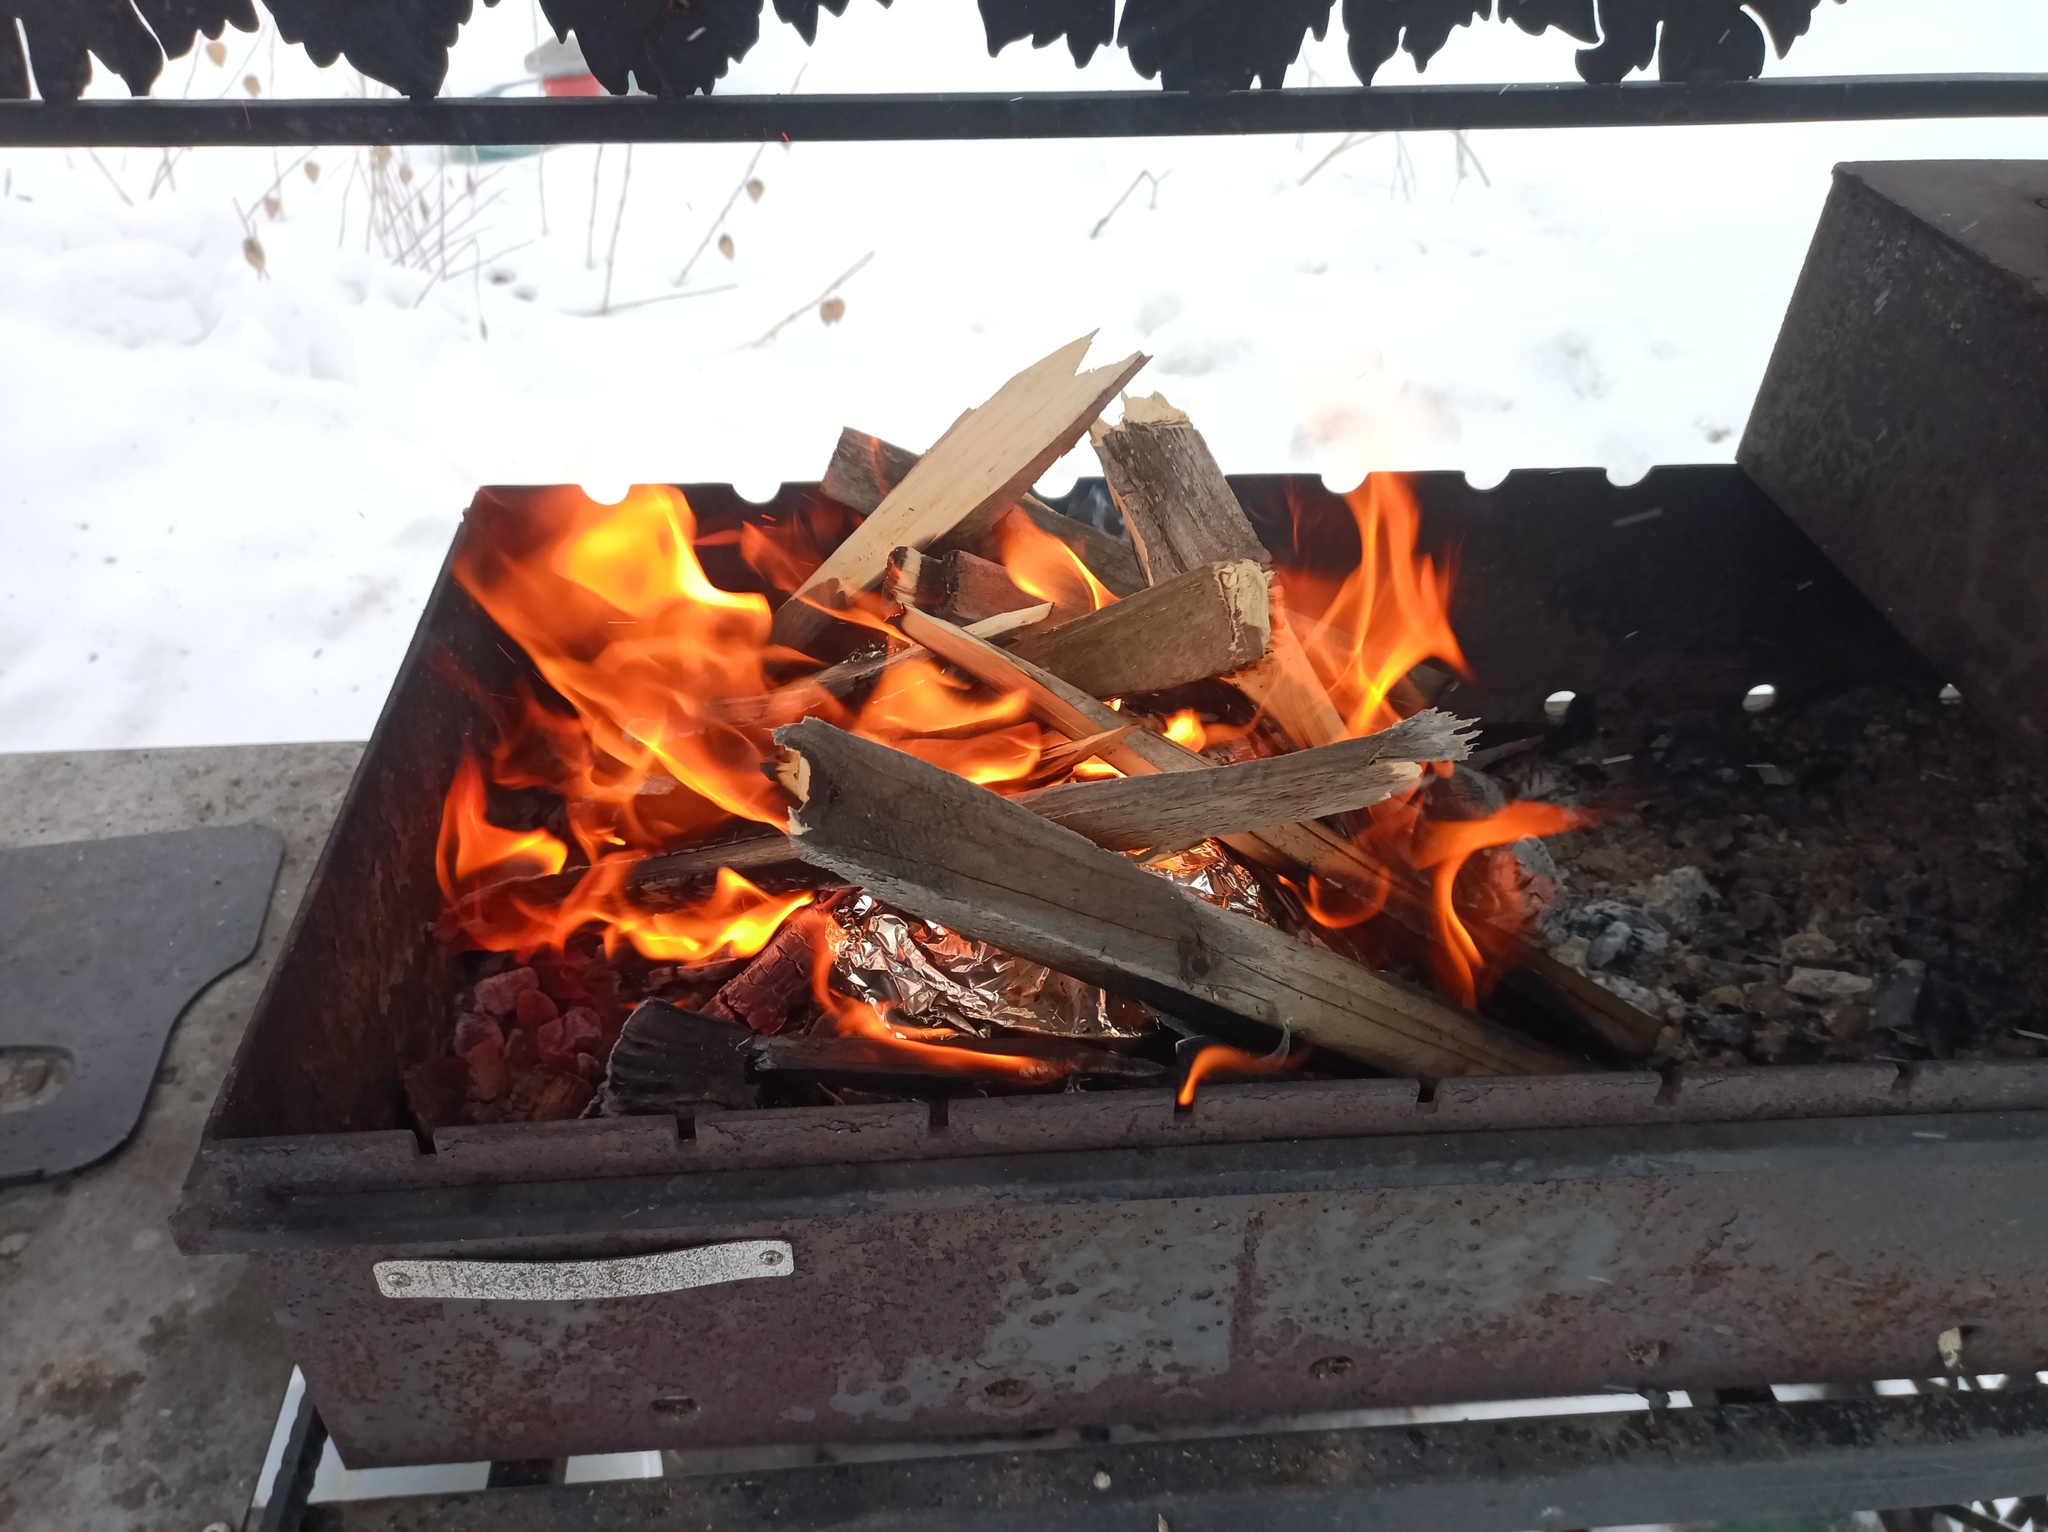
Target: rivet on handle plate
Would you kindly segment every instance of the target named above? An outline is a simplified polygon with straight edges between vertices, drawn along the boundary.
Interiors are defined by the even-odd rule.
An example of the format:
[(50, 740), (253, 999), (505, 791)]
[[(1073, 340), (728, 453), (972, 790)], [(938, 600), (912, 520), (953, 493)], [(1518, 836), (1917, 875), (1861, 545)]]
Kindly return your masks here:
[(389, 1260), (376, 1263), (372, 1269), (381, 1295), (390, 1298), (561, 1301), (647, 1296), (736, 1281), (789, 1276), (795, 1272), (793, 1248), (787, 1241), (770, 1240), (735, 1242), (641, 1256), (599, 1260), (550, 1262), (540, 1261)]

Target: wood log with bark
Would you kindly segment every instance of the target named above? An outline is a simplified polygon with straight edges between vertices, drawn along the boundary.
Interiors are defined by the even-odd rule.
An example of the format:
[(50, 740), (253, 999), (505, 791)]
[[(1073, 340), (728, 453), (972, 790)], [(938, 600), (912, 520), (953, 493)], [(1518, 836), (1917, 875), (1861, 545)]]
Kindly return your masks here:
[[(842, 433), (819, 490), (826, 496), (864, 516), (872, 512), (919, 462), (919, 454), (847, 427)], [(1038, 528), (1068, 546), (1108, 590), (1121, 597), (1145, 588), (1148, 582), (1131, 546), (1024, 493), (1014, 503)], [(977, 551), (981, 540), (993, 529), (994, 515), (958, 527), (931, 545), (936, 552), (956, 547)]]
[(1572, 1071), (1574, 1061), (1458, 1010), (1437, 998), (1261, 924), (1199, 901), (1171, 883), (998, 795), (900, 752), (809, 719), (777, 731), (777, 741), (795, 756), (801, 799), (790, 828), (805, 859), (848, 878), (889, 904), (1024, 957), (1209, 1027), (1233, 1041), (1268, 1027), (1399, 1075), (1431, 1080), (1454, 1075), (1516, 1075)]
[(771, 635), (776, 642), (801, 650), (823, 633), (831, 622), (827, 610), (849, 594), (873, 588), (881, 580), (891, 551), (899, 547), (924, 548), (979, 512), (997, 512), (1011, 505), (1084, 433), (1106, 405), (1148, 359), (1140, 353), (1102, 368), (1077, 372), (1093, 336), (1069, 344), (1015, 376), (982, 405), (964, 414), (776, 612)]
[[(1038, 604), (1038, 598), (1017, 587), (1004, 565), (961, 549), (936, 555), (905, 547), (892, 551), (882, 587), (885, 595), (897, 604), (917, 606), (963, 626)], [(1089, 608), (1052, 606), (1046, 620), (1060, 623), (1080, 616)]]
[[(1251, 559), (1270, 565), (1270, 558), (1206, 444), (1187, 416), (1157, 394), (1125, 399), (1124, 419), (1114, 427), (1098, 420), (1090, 435), (1111, 491), (1153, 585), (1215, 560)], [(1228, 678), (1251, 696), (1302, 746), (1324, 745), (1345, 737), (1345, 726), (1288, 625), (1283, 602), (1274, 602), (1269, 650)]]

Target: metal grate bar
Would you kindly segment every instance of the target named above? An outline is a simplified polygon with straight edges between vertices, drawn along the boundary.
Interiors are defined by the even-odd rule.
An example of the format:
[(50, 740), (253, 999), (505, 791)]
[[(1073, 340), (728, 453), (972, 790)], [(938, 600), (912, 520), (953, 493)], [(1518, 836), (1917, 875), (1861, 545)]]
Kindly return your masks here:
[(1738, 124), (1811, 121), (2048, 116), (2048, 74), (1778, 78), (1719, 83), (1527, 84), (1295, 89), (1201, 94), (1146, 91), (516, 99), (0, 102), (0, 147), (310, 146), (332, 144), (512, 145), (541, 143), (968, 140)]

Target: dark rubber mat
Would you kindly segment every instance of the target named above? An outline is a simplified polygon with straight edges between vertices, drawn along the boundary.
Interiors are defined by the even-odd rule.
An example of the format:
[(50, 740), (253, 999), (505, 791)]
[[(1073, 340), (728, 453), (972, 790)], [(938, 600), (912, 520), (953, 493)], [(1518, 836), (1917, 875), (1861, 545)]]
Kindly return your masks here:
[(60, 1088), (32, 1093), (16, 1110), (0, 1110), (0, 1182), (58, 1174), (84, 1167), (118, 1148), (135, 1131), (172, 1027), (185, 1008), (212, 981), (254, 954), (284, 849), (281, 834), (267, 826), (241, 825), (0, 850), (0, 1054), (51, 1066)]

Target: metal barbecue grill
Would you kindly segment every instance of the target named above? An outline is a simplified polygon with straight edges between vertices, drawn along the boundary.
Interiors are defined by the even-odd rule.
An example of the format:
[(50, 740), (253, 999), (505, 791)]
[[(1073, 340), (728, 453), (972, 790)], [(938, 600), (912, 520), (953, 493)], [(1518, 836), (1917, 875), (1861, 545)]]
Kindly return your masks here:
[[(433, 863), (443, 792), (482, 713), (433, 661), (441, 653), (489, 690), (528, 671), (519, 651), (444, 571), (208, 1127), (176, 1226), (187, 1252), (251, 1255), (310, 1393), (271, 1503), (276, 1526), (296, 1516), (325, 1431), (356, 1467), (662, 1449), (1053, 1433), (1042, 1452), (595, 1490), (323, 1514), (331, 1527), (595, 1525), (632, 1514), (656, 1524), (837, 1526), (865, 1507), (899, 1525), (1117, 1527), (1271, 1525), (1521, 1526), (2041, 1492), (2048, 1422), (2040, 1391), (1772, 1403), (1772, 1381), (1860, 1393), (1876, 1378), (2032, 1373), (2047, 1357), (2048, 1060), (1941, 1060), (1443, 1082), (1372, 1080), (1214, 1086), (1186, 1113), (1161, 1094), (1081, 1094), (441, 1129), (426, 1143), (407, 1125), (400, 1071), (429, 1050), (458, 978), (428, 930), (442, 909)], [(1718, 0), (1649, 5), (1651, 45), (1618, 71), (1604, 43), (1583, 85), (1257, 90), (1185, 61), (1233, 54), (1204, 32), (1156, 94), (696, 97), (725, 66), (671, 31), (691, 6), (546, 6), (616, 91), (637, 55), (656, 95), (584, 100), (433, 100), (465, 2), (376, 10), (310, 0), (277, 8), (288, 39), (352, 61), (413, 100), (225, 103), (62, 101), (88, 47), (135, 84), (238, 13), (234, 4), (26, 15), (24, 54), (0, 0), (0, 97), (27, 97), (31, 62), (45, 101), (0, 100), (0, 145), (111, 145), (800, 141), (1469, 129), (2048, 114), (2048, 75), (1757, 80), (1763, 54), (1717, 52)], [(1521, 472), (1485, 492), (1450, 474), (1415, 476), (1427, 543), (1461, 550), (1459, 632), (1479, 680), (1456, 703), (1485, 717), (1534, 718), (1565, 687), (1619, 718), (1718, 705), (1767, 680), (1790, 706), (1858, 684), (1934, 693), (1941, 676), (1738, 467), (1663, 468), (1624, 488), (1597, 472)], [(1608, 1391), (1647, 1394), (1653, 1409), (1587, 1426), (1360, 1428), (1207, 1438), (1200, 1449), (1110, 1438), (1127, 1421), (1191, 1429), (1365, 1408)], [(1232, 487), (1272, 541), (1320, 482), (1236, 476)], [(1473, 5), (1351, 2), (1354, 37), (1449, 25)], [(707, 530), (760, 513), (724, 485), (685, 487)], [(1607, 35), (1593, 6), (1502, 4), (1503, 14)], [(1026, 36), (1094, 6), (1014, 6)], [(1782, 46), (1812, 6), (1762, 6)], [(1651, 58), (1664, 19), (1662, 82), (1612, 83)], [(703, 4), (716, 26), (744, 28), (746, 4)], [(794, 513), (814, 490), (786, 485), (770, 511)]]

